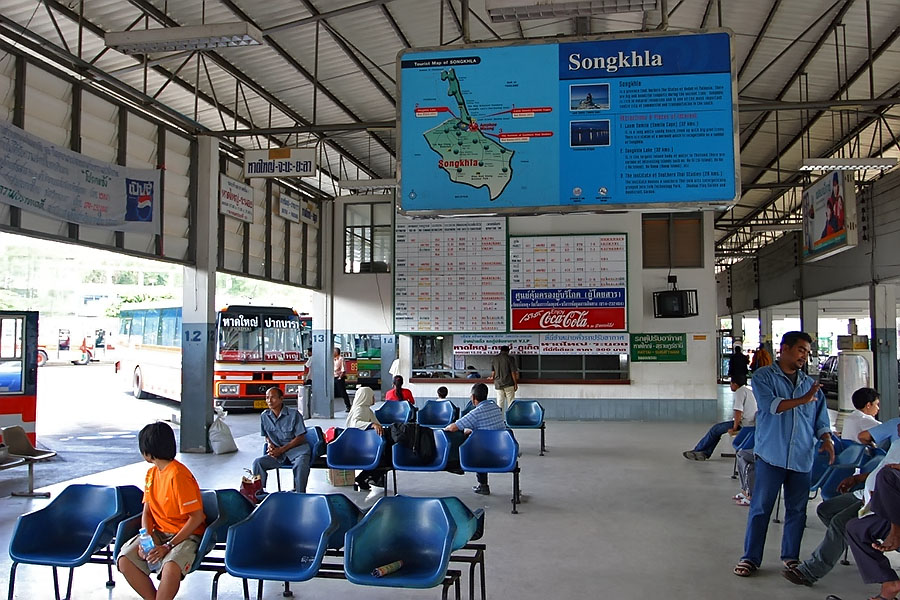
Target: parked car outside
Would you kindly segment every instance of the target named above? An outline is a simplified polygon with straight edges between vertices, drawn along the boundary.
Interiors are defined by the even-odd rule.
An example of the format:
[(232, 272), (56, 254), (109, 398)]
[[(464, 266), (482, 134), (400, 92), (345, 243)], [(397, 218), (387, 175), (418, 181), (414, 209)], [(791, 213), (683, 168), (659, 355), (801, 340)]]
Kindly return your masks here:
[[(823, 391), (826, 395), (832, 395), (837, 396), (838, 392), (838, 356), (829, 356), (821, 366), (820, 368), (818, 380), (822, 387)], [(898, 360), (898, 389), (900, 389), (900, 360)]]

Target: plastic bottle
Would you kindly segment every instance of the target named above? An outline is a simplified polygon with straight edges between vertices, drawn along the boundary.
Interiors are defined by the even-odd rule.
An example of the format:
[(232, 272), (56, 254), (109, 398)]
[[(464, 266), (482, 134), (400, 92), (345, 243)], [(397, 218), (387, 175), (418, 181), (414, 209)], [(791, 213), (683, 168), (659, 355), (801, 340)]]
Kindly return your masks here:
[[(146, 558), (149, 553), (156, 545), (151, 535), (147, 532), (146, 528), (141, 528), (139, 532), (139, 544)], [(157, 571), (159, 567), (159, 562), (150, 562), (148, 559), (148, 566), (151, 572)]]

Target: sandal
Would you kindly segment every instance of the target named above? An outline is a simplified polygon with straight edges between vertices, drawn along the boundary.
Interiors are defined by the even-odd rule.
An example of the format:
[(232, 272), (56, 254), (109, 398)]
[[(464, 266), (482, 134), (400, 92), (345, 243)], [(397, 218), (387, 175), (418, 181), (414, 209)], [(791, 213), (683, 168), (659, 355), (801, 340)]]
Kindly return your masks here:
[(788, 559), (783, 561), (783, 566), (784, 564), (785, 569), (790, 570), (795, 568), (802, 563), (800, 560), (794, 559)]
[(745, 506), (749, 507), (751, 503), (750, 499), (749, 499), (745, 497), (735, 500), (735, 504), (739, 506)]
[(748, 560), (742, 558), (737, 564), (734, 568), (733, 572), (736, 576), (743, 577), (749, 577), (758, 570), (758, 566), (754, 564)]
[(746, 498), (746, 496), (743, 492), (739, 492), (739, 493), (733, 496), (732, 495), (732, 500), (738, 501), (739, 500)]

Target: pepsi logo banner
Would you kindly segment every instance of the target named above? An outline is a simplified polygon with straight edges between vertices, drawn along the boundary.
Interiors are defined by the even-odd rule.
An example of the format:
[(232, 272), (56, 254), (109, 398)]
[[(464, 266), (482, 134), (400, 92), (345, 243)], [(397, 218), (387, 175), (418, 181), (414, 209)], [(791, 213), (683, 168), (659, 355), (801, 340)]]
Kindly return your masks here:
[(160, 234), (160, 178), (158, 170), (129, 168), (101, 161), (50, 143), (21, 129), (4, 120), (0, 120), (0, 202), (28, 211), (71, 223), (114, 230), (150, 234)]

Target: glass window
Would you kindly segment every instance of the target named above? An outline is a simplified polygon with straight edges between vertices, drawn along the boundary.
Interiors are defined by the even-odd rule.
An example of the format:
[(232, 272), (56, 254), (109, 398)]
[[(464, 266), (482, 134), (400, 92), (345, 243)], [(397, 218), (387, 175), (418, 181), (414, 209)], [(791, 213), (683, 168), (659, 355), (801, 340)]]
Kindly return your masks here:
[(161, 327), (160, 344), (164, 346), (175, 347), (179, 345), (180, 332), (177, 327), (178, 315), (177, 316), (178, 309), (174, 308), (162, 310), (161, 321)]
[(393, 206), (392, 202), (380, 202), (376, 203), (345, 203), (344, 219), (345, 273), (390, 272), (392, 235), (391, 225)]
[(148, 309), (145, 315), (143, 331), (143, 343), (149, 345), (159, 345), (160, 309)]

